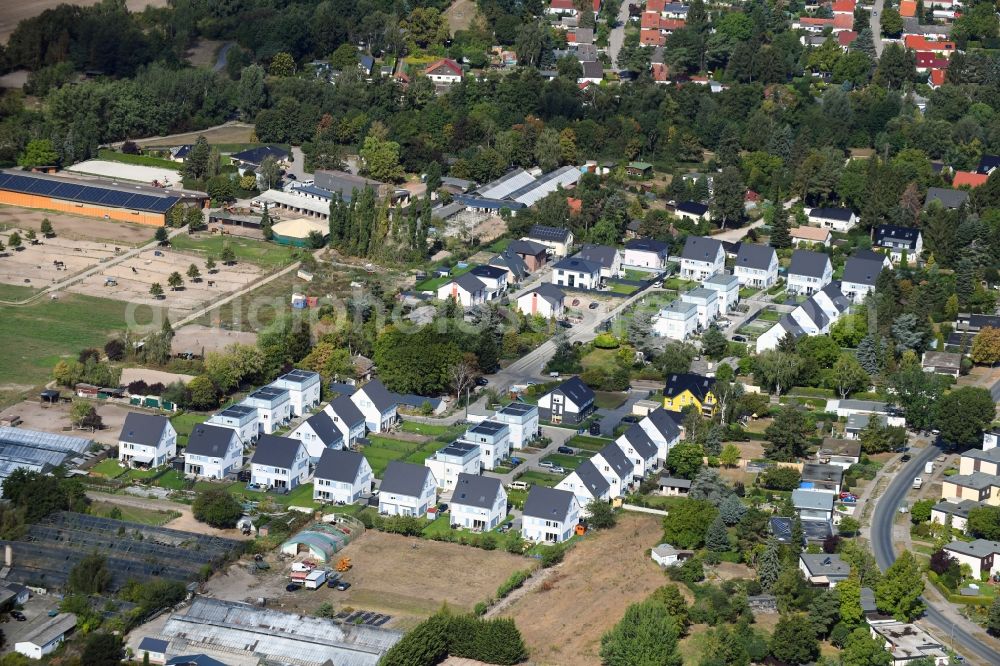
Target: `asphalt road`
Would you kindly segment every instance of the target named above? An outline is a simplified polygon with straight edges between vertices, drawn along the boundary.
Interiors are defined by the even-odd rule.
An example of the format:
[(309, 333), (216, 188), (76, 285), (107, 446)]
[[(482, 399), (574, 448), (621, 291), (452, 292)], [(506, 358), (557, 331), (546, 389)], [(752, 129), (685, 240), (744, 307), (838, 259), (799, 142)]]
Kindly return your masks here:
[(873, 41), (877, 57), (880, 57), (884, 47), (883, 41), (881, 37), (881, 29), (880, 22), (885, 0), (875, 0), (870, 15), (870, 27)]
[(609, 36), (609, 43), (608, 54), (610, 57), (613, 69), (617, 72), (618, 68), (617, 61), (618, 55), (623, 45), (625, 33), (625, 26), (629, 18), (628, 0), (622, 0), (616, 22)]
[[(942, 453), (941, 449), (932, 444), (921, 450), (914, 450), (913, 458), (898, 471), (878, 501), (873, 513), (871, 529), (872, 546), (877, 563), (882, 570), (886, 569), (895, 561), (896, 555), (893, 540), (893, 526), (898, 507), (903, 501), (915, 477), (923, 470), (924, 464)], [(967, 657), (972, 656), (986, 664), (997, 664), (997, 654), (995, 650), (975, 637), (924, 598), (926, 609), (924, 620), (938, 629), (940, 634), (949, 636), (952, 648)]]

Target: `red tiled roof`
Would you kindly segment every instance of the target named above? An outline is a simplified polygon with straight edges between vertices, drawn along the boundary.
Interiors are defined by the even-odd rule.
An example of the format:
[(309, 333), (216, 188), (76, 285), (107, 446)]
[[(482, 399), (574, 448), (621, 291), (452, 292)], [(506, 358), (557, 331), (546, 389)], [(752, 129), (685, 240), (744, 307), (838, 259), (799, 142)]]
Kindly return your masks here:
[(664, 82), (669, 80), (669, 68), (666, 64), (660, 63), (655, 63), (651, 65), (651, 72), (653, 80), (657, 82)]
[(575, 5), (573, 0), (551, 0), (550, 4), (550, 8), (564, 10), (575, 9)]
[(660, 19), (659, 26), (660, 30), (672, 31), (684, 28), (687, 22), (683, 19)]
[(946, 72), (942, 69), (935, 69), (930, 72), (930, 82), (932, 86), (938, 87), (942, 85), (945, 80), (945, 76)]
[(899, 4), (899, 14), (903, 17), (915, 17), (916, 14), (917, 4), (915, 0), (901, 0)]
[(854, 42), (857, 37), (857, 33), (853, 31), (846, 30), (840, 32), (837, 34), (838, 42), (841, 47), (847, 47)]
[(855, 7), (855, 0), (835, 0), (832, 5), (832, 11), (835, 13), (844, 13), (853, 14)]
[(640, 30), (640, 43), (644, 45), (661, 46), (665, 44), (665, 36), (658, 31), (660, 30), (646, 29)]
[(567, 197), (567, 203), (571, 214), (576, 215), (580, 214), (582, 211), (582, 205), (583, 203), (581, 199), (571, 197)]
[(906, 35), (904, 39), (905, 46), (910, 49), (917, 51), (932, 51), (936, 52), (947, 51), (955, 51), (955, 43), (948, 41), (936, 41), (930, 40), (921, 35)]
[(831, 26), (835, 23), (833, 18), (804, 17), (800, 17), (799, 24), (803, 26), (815, 26), (820, 27)]
[(425, 74), (429, 74), (442, 67), (444, 67), (452, 71), (452, 73), (459, 76), (463, 76), (463, 70), (454, 60), (448, 59), (442, 59), (430, 65), (424, 70)]
[(833, 25), (834, 29), (851, 30), (854, 22), (853, 15), (847, 14), (837, 14), (833, 20)]
[(935, 53), (927, 52), (916, 52), (916, 67), (930, 69), (945, 69), (948, 67), (949, 61)]
[(961, 186), (968, 186), (972, 188), (978, 187), (986, 182), (988, 178), (988, 174), (981, 174), (973, 172), (961, 171), (956, 171), (953, 180), (952, 187), (957, 188)]
[(599, 12), (602, 4), (602, 0), (593, 0), (592, 6), (595, 13)]
[(647, 11), (642, 14), (640, 21), (640, 27), (643, 29), (655, 29), (659, 28), (661, 18), (659, 14), (657, 13)]
[(646, 7), (646, 11), (649, 12), (662, 13), (667, 0), (647, 0)]

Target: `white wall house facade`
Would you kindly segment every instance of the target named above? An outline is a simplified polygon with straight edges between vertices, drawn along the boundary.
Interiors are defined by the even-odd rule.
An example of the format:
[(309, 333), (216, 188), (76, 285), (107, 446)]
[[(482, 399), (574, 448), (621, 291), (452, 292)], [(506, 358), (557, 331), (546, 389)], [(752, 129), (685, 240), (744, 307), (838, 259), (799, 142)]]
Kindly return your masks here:
[(832, 282), (833, 270), (829, 256), (823, 253), (806, 250), (796, 250), (792, 255), (791, 262), (787, 275), (786, 291), (791, 294), (811, 295)]
[(184, 449), (184, 468), (186, 474), (207, 478), (222, 479), (239, 469), (243, 462), (243, 445), (236, 431), (225, 427), (202, 424), (194, 428)]
[(681, 300), (686, 303), (694, 304), (697, 309), (697, 313), (698, 329), (703, 330), (707, 329), (719, 316), (720, 310), (718, 299), (718, 292), (710, 289), (702, 288), (698, 288), (681, 294)]
[(653, 319), (652, 328), (655, 335), (675, 340), (682, 341), (695, 333), (699, 326), (698, 308), (697, 304), (677, 300), (661, 310)]
[(447, 491), (453, 488), (457, 481), (460, 474), (471, 474), (478, 475), (482, 469), (481, 450), (476, 444), (460, 441), (455, 441), (439, 450), (425, 460), (425, 466), (430, 469), (440, 488)]
[(259, 430), (260, 434), (270, 434), (288, 422), (291, 418), (292, 412), (290, 396), (288, 390), (275, 388), (270, 386), (265, 386), (250, 394), (242, 401), (242, 405), (256, 409)]
[(498, 527), (507, 514), (508, 497), (501, 482), (496, 478), (462, 474), (456, 483), (450, 506), (452, 527), (486, 531)]
[(718, 299), (718, 307), (720, 314), (727, 314), (733, 311), (740, 302), (739, 291), (739, 282), (736, 276), (723, 272), (719, 272), (708, 278), (703, 281), (703, 288), (716, 291)]
[(313, 499), (316, 501), (341, 504), (353, 504), (371, 489), (374, 478), (373, 470), (365, 457), (357, 452), (332, 449), (323, 453), (314, 475), (314, 490)]
[(437, 483), (431, 471), (427, 467), (394, 461), (387, 466), (379, 494), (379, 512), (386, 515), (396, 515), (422, 517), (427, 514), (428, 509), (436, 505), (437, 499)]
[(309, 458), (304, 446), (298, 440), (271, 435), (265, 435), (260, 438), (251, 461), (251, 484), (258, 487), (291, 490), (307, 481), (309, 469)]
[(532, 487), (526, 500), (522, 520), (522, 538), (533, 542), (558, 543), (568, 540), (573, 534), (580, 518), (580, 506), (574, 494), (570, 492), (536, 485)]
[(269, 385), (273, 387), (288, 391), (292, 414), (296, 416), (302, 416), (320, 403), (321, 382), (319, 373), (311, 371), (295, 369), (281, 376)]
[(515, 402), (498, 410), (490, 419), (506, 424), (510, 431), (510, 443), (513, 450), (522, 449), (539, 435), (539, 414), (537, 406)]
[(252, 445), (257, 439), (260, 433), (257, 409), (255, 408), (240, 404), (230, 406), (210, 417), (205, 423), (232, 429), (237, 432), (244, 446)]
[(366, 428), (371, 432), (379, 433), (389, 430), (398, 422), (397, 401), (388, 391), (380, 380), (376, 379), (363, 386), (350, 396), (351, 400), (364, 416)]
[(725, 266), (725, 252), (720, 241), (704, 237), (694, 236), (689, 236), (681, 255), (681, 277), (687, 279), (701, 282), (715, 274), (724, 270)]
[(130, 467), (145, 467), (154, 468), (165, 464), (176, 455), (177, 433), (170, 421), (162, 416), (130, 412), (126, 417), (118, 441), (118, 460)]

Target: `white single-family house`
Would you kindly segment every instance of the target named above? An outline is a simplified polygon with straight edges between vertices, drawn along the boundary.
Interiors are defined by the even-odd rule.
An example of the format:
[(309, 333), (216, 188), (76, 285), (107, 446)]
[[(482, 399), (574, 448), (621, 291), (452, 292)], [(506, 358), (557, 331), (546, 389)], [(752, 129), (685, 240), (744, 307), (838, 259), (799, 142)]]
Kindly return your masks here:
[(591, 460), (600, 473), (607, 479), (611, 487), (610, 491), (610, 498), (622, 497), (630, 491), (633, 482), (635, 466), (617, 443), (611, 442), (591, 458)]
[(689, 236), (686, 241), (681, 256), (681, 277), (689, 280), (702, 281), (724, 270), (725, 264), (725, 252), (719, 240), (698, 236)]
[(499, 410), (490, 419), (505, 424), (509, 427), (511, 448), (515, 450), (524, 448), (530, 442), (536, 438), (540, 432), (539, 425), (539, 412), (537, 406), (519, 402), (513, 402)]
[(798, 249), (793, 252), (787, 274), (786, 291), (791, 294), (811, 295), (832, 282), (833, 270), (829, 255), (819, 252), (808, 250)]
[(249, 394), (240, 404), (257, 409), (259, 432), (263, 434), (270, 434), (286, 423), (291, 419), (291, 403), (289, 391), (271, 386), (264, 386)]
[(602, 245), (584, 245), (573, 257), (594, 263), (600, 265), (600, 274), (602, 278), (610, 278), (619, 277), (622, 272), (622, 255), (621, 251), (613, 247)]
[(842, 281), (841, 292), (855, 303), (861, 303), (869, 292), (874, 288), (878, 278), (883, 269), (891, 267), (890, 258), (868, 250), (859, 250), (846, 260)]
[(325, 406), (323, 410), (330, 418), (343, 437), (345, 447), (350, 447), (360, 438), (364, 437), (365, 431), (365, 417), (361, 410), (354, 404), (349, 395), (340, 395)]
[(697, 310), (698, 330), (705, 330), (716, 320), (720, 312), (718, 297), (718, 292), (714, 290), (701, 287), (681, 294), (681, 301), (685, 303), (695, 304)]
[(799, 568), (806, 580), (812, 585), (818, 587), (834, 588), (838, 583), (847, 579), (851, 572), (851, 566), (836, 554), (819, 553), (815, 554), (801, 553), (799, 557)]
[(829, 248), (831, 244), (831, 233), (829, 229), (809, 226), (799, 226), (791, 229), (790, 233), (792, 240), (793, 246), (798, 247), (805, 245), (813, 245), (818, 244), (823, 246)]
[(177, 432), (169, 420), (163, 416), (131, 412), (126, 417), (118, 439), (118, 460), (130, 467), (154, 468), (165, 464), (177, 454)]
[(437, 504), (437, 483), (431, 470), (424, 466), (396, 461), (391, 461), (386, 468), (379, 491), (379, 512), (383, 514), (420, 517), (426, 516), (429, 509)]
[(553, 285), (573, 288), (586, 289), (598, 289), (601, 284), (601, 265), (593, 262), (578, 258), (574, 256), (563, 259), (553, 264), (551, 276)]
[(425, 68), (423, 74), (436, 84), (442, 84), (449, 85), (461, 82), (463, 75), (463, 71), (460, 65), (453, 60), (445, 58), (433, 63)]
[(450, 507), (452, 527), (458, 527), (486, 531), (496, 528), (507, 515), (507, 495), (499, 478), (462, 473), (458, 478), (452, 494)]
[(518, 311), (527, 316), (540, 316), (546, 319), (561, 317), (565, 309), (565, 295), (563, 291), (553, 284), (543, 283), (536, 288), (522, 294), (515, 300)]
[(371, 492), (374, 479), (373, 471), (367, 459), (361, 453), (345, 450), (325, 449), (322, 454), (314, 471), (314, 492), (313, 499), (316, 501), (341, 504), (353, 504), (365, 494)]
[(633, 478), (639, 480), (656, 471), (658, 464), (658, 446), (651, 438), (644, 428), (636, 422), (614, 441), (633, 464)]
[(579, 377), (573, 377), (564, 381), (550, 392), (542, 396), (538, 402), (539, 419), (553, 423), (579, 423), (593, 410), (594, 406), (595, 395), (592, 389), (582, 382)]
[(771, 246), (742, 242), (735, 260), (734, 274), (742, 285), (751, 288), (764, 289), (768, 288), (776, 282), (778, 273), (778, 263), (777, 254)]
[(311, 416), (292, 431), (289, 436), (302, 442), (305, 447), (311, 461), (314, 465), (320, 458), (323, 452), (328, 449), (340, 449), (345, 448), (344, 436), (334, 423), (327, 411), (321, 411)]
[(679, 412), (673, 412), (659, 407), (648, 413), (638, 424), (657, 446), (657, 459), (661, 464), (665, 462), (671, 448), (680, 441), (682, 434), (680, 424), (683, 417)]
[(481, 454), (480, 458), (482, 469), (491, 471), (498, 465), (510, 456), (510, 427), (505, 423), (492, 420), (485, 420), (467, 429), (462, 438), (465, 442), (470, 442), (478, 446)]
[[(557, 257), (564, 257), (568, 255), (574, 241), (574, 235), (570, 229), (543, 225), (533, 225), (526, 236), (520, 240), (531, 241), (545, 246)], [(529, 261), (529, 270), (537, 270), (533, 267)]]
[(919, 229), (915, 227), (905, 227), (893, 225), (879, 225), (874, 229), (873, 246), (882, 250), (887, 253), (893, 262), (899, 262), (905, 253), (909, 261), (917, 261), (922, 253), (923, 247), (922, 235)]
[(147, 659), (150, 664), (164, 664), (166, 661), (166, 653), (169, 646), (169, 641), (146, 636), (140, 641), (136, 653), (136, 657), (145, 662)]
[(275, 388), (288, 390), (292, 414), (296, 416), (302, 416), (314, 407), (318, 405), (320, 401), (321, 381), (319, 373), (313, 371), (294, 369), (279, 377), (269, 385)]
[(699, 317), (698, 306), (694, 303), (679, 299), (661, 309), (652, 320), (652, 330), (655, 335), (681, 341), (686, 339), (697, 331), (699, 324)]
[(677, 217), (695, 222), (702, 222), (708, 220), (710, 216), (709, 211), (709, 206), (700, 202), (688, 201), (683, 201), (677, 203), (674, 207), (674, 213)]
[(260, 433), (260, 429), (257, 409), (243, 404), (236, 404), (228, 407), (210, 417), (205, 423), (232, 429), (237, 432), (244, 446), (253, 445)]
[(703, 280), (702, 286), (706, 289), (710, 289), (717, 292), (719, 313), (724, 315), (733, 311), (740, 302), (739, 291), (740, 286), (738, 280), (735, 275), (724, 273), (726, 272), (719, 272)]
[(487, 299), (487, 287), (483, 281), (470, 273), (463, 273), (437, 288), (437, 299), (442, 300), (452, 299), (464, 307), (470, 307), (484, 303)]
[(611, 484), (597, 468), (592, 460), (586, 460), (555, 486), (556, 489), (568, 491), (573, 493), (583, 513), (587, 513), (586, 507), (592, 501), (610, 501)]
[(243, 462), (243, 445), (237, 432), (230, 428), (206, 424), (200, 424), (195, 426), (189, 436), (187, 446), (183, 449), (185, 473), (206, 478), (223, 479), (240, 468)]
[(580, 506), (573, 492), (535, 485), (530, 490), (524, 505), (522, 521), (522, 537), (527, 540), (537, 542), (559, 543), (568, 540), (574, 533), (580, 518)]
[(942, 550), (960, 563), (970, 566), (972, 578), (980, 579), (983, 572), (988, 572), (991, 576), (1000, 572), (1000, 542), (979, 539), (969, 542), (957, 540), (950, 543)]
[(368, 431), (378, 433), (386, 431), (398, 422), (397, 406), (398, 402), (378, 378), (364, 385), (349, 397), (364, 416)]
[(794, 489), (792, 493), (792, 503), (801, 521), (810, 521), (808, 520), (831, 522), (834, 500), (834, 494), (828, 492), (804, 489)]
[(499, 299), (507, 290), (507, 277), (508, 273), (507, 269), (495, 266), (485, 265), (480, 265), (473, 268), (469, 273), (481, 281), (485, 287), (484, 298), (488, 301)]
[(272, 435), (261, 435), (251, 460), (251, 484), (259, 487), (292, 490), (306, 481), (309, 469), (309, 458), (305, 448), (300, 440)]
[(662, 270), (665, 265), (669, 247), (667, 243), (658, 240), (646, 238), (637, 238), (627, 242), (625, 246), (622, 264), (626, 266), (631, 266)]
[(430, 469), (439, 487), (446, 491), (452, 488), (457, 481), (459, 475), (463, 473), (470, 474), (480, 474), (482, 467), (480, 447), (473, 443), (457, 440), (444, 447), (425, 459), (424, 465)]
[(846, 233), (855, 227), (858, 221), (857, 215), (851, 210), (847, 208), (822, 208), (818, 207), (810, 210), (807, 216), (809, 222), (822, 228), (826, 228), (836, 232)]

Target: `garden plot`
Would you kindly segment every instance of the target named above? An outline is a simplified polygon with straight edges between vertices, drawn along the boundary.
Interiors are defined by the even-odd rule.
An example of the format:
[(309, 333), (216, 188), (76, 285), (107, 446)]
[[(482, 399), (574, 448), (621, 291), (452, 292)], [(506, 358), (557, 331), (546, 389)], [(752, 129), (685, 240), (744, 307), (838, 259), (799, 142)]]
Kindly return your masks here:
[[(138, 255), (97, 274), (88, 277), (70, 287), (70, 291), (87, 294), (97, 294), (115, 300), (168, 307), (171, 311), (190, 312), (254, 283), (264, 274), (263, 270), (253, 264), (241, 263), (231, 266), (217, 265), (217, 273), (209, 274), (203, 258), (164, 249), (143, 251)], [(183, 277), (183, 286), (174, 292), (168, 285), (168, 278), (175, 271)], [(164, 298), (158, 300), (149, 293), (152, 283), (159, 283), (164, 292)], [(187, 276), (187, 271), (193, 263), (201, 273), (201, 281), (194, 281)]]

